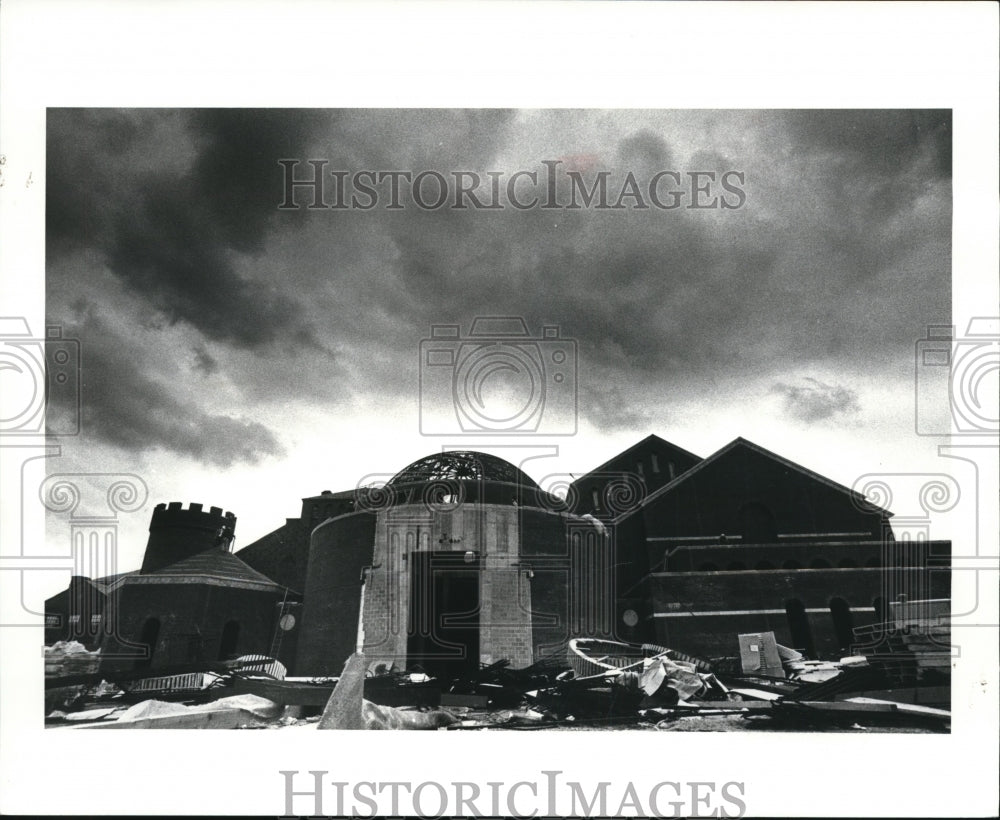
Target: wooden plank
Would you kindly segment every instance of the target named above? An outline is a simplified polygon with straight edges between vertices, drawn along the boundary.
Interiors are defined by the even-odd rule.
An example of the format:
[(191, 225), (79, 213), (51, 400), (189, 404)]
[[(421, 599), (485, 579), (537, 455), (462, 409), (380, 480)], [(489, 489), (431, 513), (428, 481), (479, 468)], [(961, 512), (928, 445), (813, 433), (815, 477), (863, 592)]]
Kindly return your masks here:
[(771, 701), (687, 701), (665, 709), (670, 709), (695, 711), (708, 710), (731, 713), (737, 713), (743, 711), (767, 711), (772, 709), (774, 705)]
[(729, 691), (743, 696), (752, 698), (756, 701), (773, 701), (781, 699), (787, 695), (785, 695), (763, 690), (750, 688), (734, 688)]
[(950, 719), (951, 715), (949, 711), (912, 704), (902, 703), (891, 703), (887, 701), (861, 697), (856, 697), (844, 702), (860, 706), (887, 705), (893, 706), (898, 712), (930, 717)]
[(863, 713), (879, 713), (884, 714), (897, 712), (899, 704), (887, 702), (820, 701), (795, 701), (785, 700), (782, 705), (799, 706), (824, 712)]

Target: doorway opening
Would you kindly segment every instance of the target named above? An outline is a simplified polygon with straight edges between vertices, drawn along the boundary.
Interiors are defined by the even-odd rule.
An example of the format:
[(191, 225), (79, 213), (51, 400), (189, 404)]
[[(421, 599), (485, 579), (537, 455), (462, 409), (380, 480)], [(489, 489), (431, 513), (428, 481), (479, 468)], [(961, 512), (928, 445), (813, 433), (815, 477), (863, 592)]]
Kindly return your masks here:
[(139, 636), (138, 643), (146, 646), (146, 652), (145, 657), (137, 658), (133, 667), (138, 670), (151, 668), (154, 654), (156, 649), (160, 627), (160, 621), (156, 618), (149, 618), (144, 623)]
[(854, 638), (853, 627), (853, 620), (849, 605), (843, 598), (836, 597), (829, 601), (829, 607), (836, 637), (841, 650), (849, 650)]
[(240, 625), (238, 621), (232, 620), (227, 622), (223, 628), (218, 656), (218, 660), (227, 660), (236, 657), (236, 650), (238, 642), (240, 630)]
[(814, 658), (816, 654), (807, 614), (801, 599), (791, 599), (786, 602), (786, 613), (792, 640), (793, 648), (802, 651), (805, 655)]
[(409, 554), (410, 578), (410, 598), (407, 646), (407, 667), (419, 667), (428, 674), (446, 680), (478, 672), (480, 653), (480, 573), (478, 554), (470, 552), (413, 552)]

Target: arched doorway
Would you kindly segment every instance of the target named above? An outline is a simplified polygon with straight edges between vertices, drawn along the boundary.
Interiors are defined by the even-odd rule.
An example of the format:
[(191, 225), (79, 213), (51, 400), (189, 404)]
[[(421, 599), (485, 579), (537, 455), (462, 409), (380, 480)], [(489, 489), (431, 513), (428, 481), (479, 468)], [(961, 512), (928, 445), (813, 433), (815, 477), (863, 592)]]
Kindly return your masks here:
[(815, 657), (815, 650), (811, 630), (803, 603), (798, 599), (791, 599), (786, 602), (785, 609), (791, 635), (793, 647), (811, 657)]
[(135, 669), (147, 669), (151, 667), (154, 654), (155, 654), (160, 628), (160, 620), (155, 618), (148, 618), (144, 623), (140, 632), (138, 643), (146, 647), (146, 653), (145, 657), (137, 658), (135, 662)]
[(879, 596), (873, 599), (872, 603), (875, 614), (875, 619), (876, 623), (882, 624), (886, 622), (888, 618), (888, 609), (886, 603), (886, 598)]
[(836, 597), (830, 600), (829, 606), (835, 634), (839, 647), (843, 650), (848, 650), (854, 641), (853, 626), (853, 620), (849, 605), (843, 598)]
[(236, 651), (238, 643), (240, 629), (240, 625), (238, 621), (232, 620), (226, 623), (222, 632), (218, 657), (219, 660), (226, 660), (236, 656)]

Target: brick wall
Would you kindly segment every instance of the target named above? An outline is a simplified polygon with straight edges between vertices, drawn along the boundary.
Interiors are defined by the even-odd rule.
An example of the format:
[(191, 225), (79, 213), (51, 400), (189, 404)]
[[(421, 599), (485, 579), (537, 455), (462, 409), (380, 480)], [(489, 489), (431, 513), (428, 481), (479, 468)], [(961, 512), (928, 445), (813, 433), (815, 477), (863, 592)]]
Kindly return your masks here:
[(771, 513), (778, 534), (867, 533), (873, 541), (882, 538), (880, 514), (858, 510), (848, 493), (817, 479), (813, 479), (747, 446), (737, 446), (717, 460), (693, 473), (668, 492), (650, 502), (643, 510), (648, 535), (665, 537), (740, 535), (746, 523), (741, 513), (749, 505), (761, 505)]
[(235, 553), (244, 562), (277, 583), (299, 592), (305, 589), (309, 553), (310, 533), (309, 529), (301, 519), (287, 519), (286, 524), (266, 535)]
[(346, 660), (355, 649), (361, 588), (360, 579), (362, 568), (371, 565), (376, 519), (375, 513), (361, 512), (324, 522), (312, 532), (302, 616), (302, 630), (299, 635), (295, 669), (296, 675), (340, 675)]
[(421, 504), (396, 506), (379, 514), (375, 535), (375, 563), (380, 567), (373, 572), (366, 592), (365, 611), (365, 654), (406, 666), (411, 587), (411, 566), (413, 553), (473, 553), (479, 573), (479, 661), (488, 664), (506, 657), (517, 667), (531, 663), (531, 588), (525, 575), (518, 567), (521, 532), (520, 508), (507, 504), (465, 504), (452, 509), (431, 509)]
[[(597, 533), (590, 521), (538, 508), (517, 507), (511, 504), (467, 504), (452, 510), (431, 510), (423, 505), (401, 505), (379, 513), (375, 534), (375, 569), (365, 591), (365, 654), (406, 666), (412, 552), (474, 552), (479, 572), (479, 661), (488, 664), (505, 658), (516, 666), (526, 666), (541, 656), (560, 649), (570, 637), (584, 629), (607, 635), (614, 615), (612, 584), (608, 546), (589, 542), (579, 548), (576, 575), (567, 542), (567, 526), (574, 521), (589, 538)], [(593, 611), (604, 608), (597, 617)]]
[[(649, 565), (662, 570), (666, 560), (666, 569), (673, 572), (737, 569), (824, 568), (872, 567), (913, 564), (921, 565), (929, 558), (946, 566), (950, 560), (950, 542), (904, 542), (854, 539), (823, 540), (814, 538), (810, 540), (783, 540), (773, 544), (743, 545), (739, 543), (713, 543), (700, 546), (681, 546), (670, 549), (664, 542), (651, 540), (646, 542)], [(793, 563), (798, 566), (785, 566)]]
[(557, 514), (535, 509), (524, 509), (522, 513), (522, 565), (531, 567), (532, 637), (534, 659), (561, 652), (570, 638), (580, 636), (611, 637), (616, 617), (615, 588), (617, 582), (612, 538), (601, 535), (593, 522), (573, 515)]
[(692, 654), (715, 655), (735, 655), (738, 651), (736, 635), (740, 633), (773, 630), (779, 643), (801, 649), (793, 639), (785, 605), (792, 600), (800, 601), (805, 610), (816, 654), (827, 659), (846, 654), (836, 634), (830, 608), (832, 599), (841, 598), (850, 608), (852, 626), (860, 626), (878, 621), (876, 606), (893, 599), (900, 590), (922, 590), (922, 597), (950, 598), (950, 574), (947, 568), (910, 568), (885, 572), (878, 568), (841, 569), (660, 573), (649, 576), (646, 587), (652, 606), (651, 619), (655, 641)]
[(89, 579), (79, 576), (73, 576), (67, 589), (45, 601), (45, 644), (50, 645), (58, 641), (74, 640), (83, 644), (89, 649), (94, 650), (100, 644), (105, 628), (102, 622), (106, 606), (106, 595), (91, 583)]
[(128, 644), (138, 644), (147, 620), (155, 618), (160, 623), (157, 640), (148, 668), (155, 669), (174, 665), (213, 663), (219, 660), (223, 631), (228, 622), (235, 621), (240, 625), (234, 650), (235, 654), (266, 653), (270, 650), (281, 596), (275, 593), (197, 583), (131, 583), (127, 581), (113, 594), (113, 605), (118, 613), (116, 634), (107, 636), (102, 644), (102, 670), (124, 672), (136, 667), (135, 647)]

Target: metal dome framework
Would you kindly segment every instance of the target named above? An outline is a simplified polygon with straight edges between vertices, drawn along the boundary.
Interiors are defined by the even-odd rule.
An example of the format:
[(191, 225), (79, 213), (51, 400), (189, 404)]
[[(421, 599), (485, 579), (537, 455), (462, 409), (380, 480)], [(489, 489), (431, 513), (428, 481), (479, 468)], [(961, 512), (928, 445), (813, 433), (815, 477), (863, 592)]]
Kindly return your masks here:
[(412, 463), (394, 476), (388, 483), (394, 485), (449, 480), (464, 480), (502, 482), (532, 488), (538, 488), (537, 483), (514, 465), (496, 456), (475, 451), (453, 451), (429, 455)]

